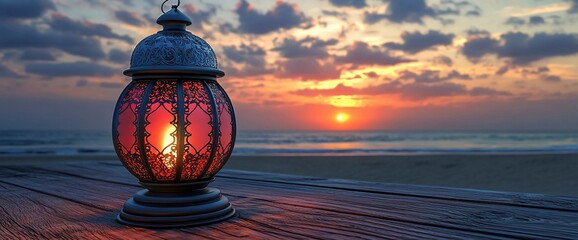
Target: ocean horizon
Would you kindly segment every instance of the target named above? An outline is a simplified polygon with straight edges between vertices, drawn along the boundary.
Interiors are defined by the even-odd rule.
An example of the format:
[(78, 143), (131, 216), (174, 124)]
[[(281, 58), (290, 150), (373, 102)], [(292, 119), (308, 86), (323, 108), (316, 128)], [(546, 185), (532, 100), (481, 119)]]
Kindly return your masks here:
[[(448, 131), (271, 131), (239, 131), (233, 155), (408, 155), (431, 154), (539, 154), (578, 153), (578, 132), (512, 132), (496, 131), (492, 132)], [(69, 155), (115, 155), (110, 131), (100, 130), (2, 130), (0, 134), (0, 156)]]

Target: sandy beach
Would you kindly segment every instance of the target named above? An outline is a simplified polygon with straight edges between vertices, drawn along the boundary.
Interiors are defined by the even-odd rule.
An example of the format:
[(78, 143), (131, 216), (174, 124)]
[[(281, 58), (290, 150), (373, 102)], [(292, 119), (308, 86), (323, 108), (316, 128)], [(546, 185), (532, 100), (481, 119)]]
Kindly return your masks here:
[[(573, 196), (578, 196), (578, 154), (529, 154), (527, 155), (424, 155), (402, 156), (233, 156), (225, 168), (232, 169), (271, 172), (320, 177), (350, 179), (365, 181), (427, 185), (494, 190), (503, 191), (536, 193)], [(0, 165), (55, 163), (82, 161), (100, 161), (105, 160), (118, 161), (116, 156), (40, 156), (36, 157), (2, 156), (0, 160)]]

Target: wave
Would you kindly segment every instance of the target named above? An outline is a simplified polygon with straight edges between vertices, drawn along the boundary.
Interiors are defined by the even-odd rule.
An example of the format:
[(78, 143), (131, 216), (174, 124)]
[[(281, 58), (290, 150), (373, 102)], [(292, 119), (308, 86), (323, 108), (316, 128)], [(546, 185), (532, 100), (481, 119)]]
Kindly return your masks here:
[(573, 145), (571, 146), (556, 146), (540, 148), (459, 148), (448, 148), (444, 149), (436, 148), (414, 148), (392, 149), (365, 149), (361, 148), (341, 149), (307, 149), (267, 148), (235, 148), (233, 152), (234, 155), (404, 155), (427, 154), (512, 154), (517, 154), (560, 153), (578, 153), (578, 146)]

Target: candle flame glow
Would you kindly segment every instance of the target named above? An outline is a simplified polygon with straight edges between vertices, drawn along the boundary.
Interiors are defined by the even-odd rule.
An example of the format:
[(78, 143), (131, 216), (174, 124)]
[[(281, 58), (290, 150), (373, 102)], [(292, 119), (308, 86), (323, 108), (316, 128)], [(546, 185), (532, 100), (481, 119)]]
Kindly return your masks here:
[(176, 148), (174, 138), (170, 135), (174, 132), (174, 128), (175, 129), (173, 125), (169, 125), (165, 130), (164, 134), (163, 143), (162, 159), (164, 164), (167, 168), (172, 169), (175, 167), (176, 157), (176, 152), (172, 148)]

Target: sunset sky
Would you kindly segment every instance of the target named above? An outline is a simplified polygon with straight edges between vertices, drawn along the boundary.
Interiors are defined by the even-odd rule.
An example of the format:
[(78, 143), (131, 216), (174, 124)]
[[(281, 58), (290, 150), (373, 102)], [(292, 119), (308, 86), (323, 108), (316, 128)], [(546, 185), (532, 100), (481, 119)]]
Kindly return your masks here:
[[(183, 0), (180, 9), (194, 20), (188, 30), (208, 41), (216, 51), (220, 66), (228, 75), (218, 80), (228, 92), (236, 109), (240, 130), (574, 130), (578, 129), (578, 0), (317, 0), (237, 0), (201, 1)], [(116, 98), (130, 80), (121, 74), (128, 66), (131, 51), (140, 40), (161, 28), (154, 22), (160, 14), (160, 0), (133, 0), (115, 1), (93, 0), (0, 0), (0, 129), (109, 129)]]

